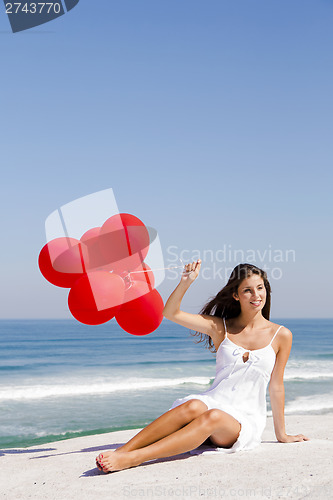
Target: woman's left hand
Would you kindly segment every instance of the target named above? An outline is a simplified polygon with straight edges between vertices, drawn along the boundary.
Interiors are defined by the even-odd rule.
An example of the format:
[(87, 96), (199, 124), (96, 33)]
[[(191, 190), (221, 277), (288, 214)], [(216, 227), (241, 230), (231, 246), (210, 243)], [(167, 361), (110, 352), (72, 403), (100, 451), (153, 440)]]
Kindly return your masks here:
[(295, 435), (295, 436), (286, 434), (283, 438), (278, 439), (279, 442), (286, 443), (296, 442), (307, 441), (310, 439), (302, 434)]

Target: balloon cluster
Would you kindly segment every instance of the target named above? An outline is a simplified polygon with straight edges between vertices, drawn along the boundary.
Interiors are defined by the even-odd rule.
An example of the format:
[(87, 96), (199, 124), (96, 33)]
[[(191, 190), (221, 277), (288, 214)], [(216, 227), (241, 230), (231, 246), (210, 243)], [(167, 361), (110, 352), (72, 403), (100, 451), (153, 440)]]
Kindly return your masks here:
[(70, 289), (68, 297), (68, 304), (71, 314), (79, 321), (85, 324), (94, 325), (105, 323), (114, 317), (122, 329), (133, 335), (146, 335), (157, 329), (163, 318), (163, 300), (154, 286), (154, 274), (144, 260), (148, 253), (150, 240), (148, 230), (140, 219), (131, 214), (121, 213), (108, 218), (101, 227), (94, 227), (83, 234), (80, 240), (69, 237), (59, 237), (48, 242), (41, 250), (38, 261), (39, 268), (44, 278), (54, 285)]

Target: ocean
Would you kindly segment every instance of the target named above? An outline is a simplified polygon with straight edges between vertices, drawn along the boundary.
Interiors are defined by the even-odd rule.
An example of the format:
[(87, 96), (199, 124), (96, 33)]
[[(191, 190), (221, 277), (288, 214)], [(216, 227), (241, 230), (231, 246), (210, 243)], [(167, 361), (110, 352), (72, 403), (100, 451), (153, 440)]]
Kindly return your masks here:
[[(26, 447), (68, 438), (143, 427), (170, 408), (174, 400), (192, 393), (201, 393), (207, 390), (214, 379), (215, 371), (215, 355), (205, 348), (203, 343), (195, 343), (199, 339), (190, 335), (190, 331), (165, 319), (156, 331), (147, 336), (137, 337), (124, 332), (114, 320), (99, 326), (85, 326), (74, 320), (0, 320), (0, 448)], [(333, 319), (272, 319), (273, 322), (287, 326), (293, 332), (293, 346), (285, 372), (286, 414), (323, 414), (333, 411)], [(272, 414), (267, 393), (267, 411)]]

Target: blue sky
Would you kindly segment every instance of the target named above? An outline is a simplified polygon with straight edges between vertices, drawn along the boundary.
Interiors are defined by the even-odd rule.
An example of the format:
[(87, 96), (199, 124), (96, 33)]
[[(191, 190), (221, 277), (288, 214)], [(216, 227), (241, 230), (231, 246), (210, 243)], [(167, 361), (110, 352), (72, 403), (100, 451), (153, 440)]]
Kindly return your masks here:
[[(2, 318), (70, 318), (66, 301), (67, 291), (54, 287), (44, 280), (37, 267), (38, 254), (45, 242), (44, 222), (49, 214), (66, 203), (100, 190), (112, 188), (120, 211), (132, 213), (158, 231), (166, 265), (170, 265), (170, 252), (198, 251), (205, 256), (206, 280), (202, 275), (184, 297), (183, 308), (194, 313), (225, 284), (213, 270), (238, 265), (237, 256), (224, 264), (215, 260), (222, 247), (256, 253), (255, 265), (268, 265), (268, 274), (279, 267), (278, 278), (272, 278), (272, 318), (305, 317), (332, 317), (332, 235), (333, 31), (333, 4), (327, 0), (250, 0), (121, 1), (99, 0), (95, 2), (81, 0), (77, 7), (61, 18), (33, 30), (12, 34), (3, 7), (0, 16), (1, 68), (1, 162), (2, 278), (0, 314)], [(165, 301), (178, 282), (168, 272), (159, 290)], [(281, 255), (282, 263), (269, 258), (268, 249)], [(287, 261), (286, 250), (293, 251), (294, 258)], [(209, 250), (213, 256), (213, 262), (207, 256)]]

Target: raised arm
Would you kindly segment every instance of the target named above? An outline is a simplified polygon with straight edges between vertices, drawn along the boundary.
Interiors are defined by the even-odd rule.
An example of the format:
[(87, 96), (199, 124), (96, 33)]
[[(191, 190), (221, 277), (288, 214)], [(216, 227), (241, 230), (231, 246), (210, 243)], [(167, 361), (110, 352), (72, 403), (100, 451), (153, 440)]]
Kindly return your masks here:
[(181, 302), (187, 290), (198, 276), (201, 265), (201, 260), (200, 259), (186, 265), (180, 282), (168, 299), (163, 310), (163, 315), (168, 319), (187, 328), (206, 334), (213, 338), (217, 335), (223, 335), (224, 333), (223, 323), (221, 319), (215, 316), (200, 314), (193, 314), (185, 312), (180, 309)]
[(277, 440), (284, 443), (291, 442), (306, 441), (310, 439), (301, 434), (295, 436), (286, 434), (285, 427), (285, 418), (284, 414), (285, 396), (284, 384), (283, 379), (285, 367), (291, 350), (292, 342), (292, 334), (290, 330), (284, 327), (281, 330), (279, 335), (280, 341), (279, 349), (276, 358), (276, 362), (271, 377), (269, 387), (270, 400), (272, 408), (274, 427)]

